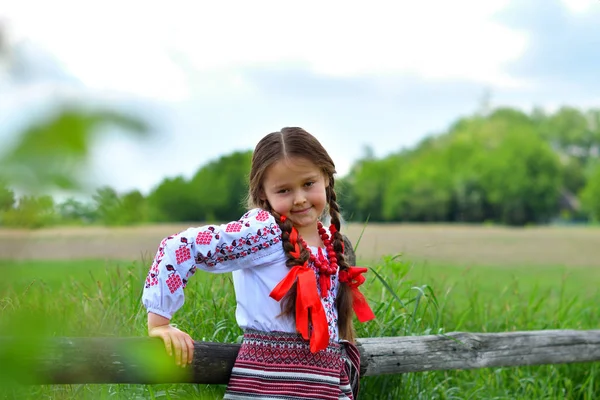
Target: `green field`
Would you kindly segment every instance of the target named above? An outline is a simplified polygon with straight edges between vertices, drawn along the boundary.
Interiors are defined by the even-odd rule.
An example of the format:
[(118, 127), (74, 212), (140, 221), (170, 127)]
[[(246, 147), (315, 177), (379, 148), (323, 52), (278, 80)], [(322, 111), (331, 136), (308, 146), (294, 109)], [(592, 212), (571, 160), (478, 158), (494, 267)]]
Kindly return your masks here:
[[(594, 258), (589, 267), (530, 263), (521, 265), (516, 261), (498, 266), (461, 262), (455, 259), (450, 263), (385, 257), (361, 264), (373, 268), (364, 289), (378, 320), (358, 326), (359, 337), (413, 335), (457, 331), (482, 332), (553, 329), (597, 329), (600, 318), (600, 271)], [(141, 336), (146, 334), (145, 313), (140, 304), (141, 289), (147, 270), (148, 261), (88, 260), (54, 261), (34, 260), (0, 261), (0, 320), (1, 336), (22, 336), (24, 349), (13, 349), (10, 354), (18, 360), (20, 351), (26, 352), (27, 342), (38, 336)], [(361, 399), (595, 399), (600, 392), (600, 363), (417, 373), (398, 376), (366, 377), (361, 380)], [(28, 399), (220, 399), (225, 387), (200, 385), (112, 385), (16, 386), (12, 381), (10, 363), (5, 358), (0, 365), (3, 398)], [(241, 333), (234, 320), (235, 303), (230, 276), (197, 273), (187, 287), (187, 302), (174, 321), (198, 340), (233, 342)], [(385, 280), (389, 288), (376, 278), (375, 271)]]

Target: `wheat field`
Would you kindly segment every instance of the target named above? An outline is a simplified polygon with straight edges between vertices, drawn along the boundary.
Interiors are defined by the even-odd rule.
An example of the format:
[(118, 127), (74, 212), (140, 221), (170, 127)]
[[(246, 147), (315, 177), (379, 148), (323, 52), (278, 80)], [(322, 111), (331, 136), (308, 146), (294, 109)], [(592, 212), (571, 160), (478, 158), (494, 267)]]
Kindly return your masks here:
[[(385, 255), (401, 254), (407, 259), (457, 265), (486, 265), (495, 266), (544, 265), (586, 267), (600, 267), (600, 229), (589, 227), (540, 227), (514, 228), (490, 226), (395, 224), (349, 224), (343, 231), (356, 246), (358, 259), (366, 263), (375, 262)], [(170, 234), (176, 233), (194, 224), (172, 224), (129, 227), (60, 227), (32, 231), (24, 230), (0, 229), (0, 258), (18, 260), (66, 260), (89, 259), (124, 260), (146, 260), (153, 256), (161, 239)]]

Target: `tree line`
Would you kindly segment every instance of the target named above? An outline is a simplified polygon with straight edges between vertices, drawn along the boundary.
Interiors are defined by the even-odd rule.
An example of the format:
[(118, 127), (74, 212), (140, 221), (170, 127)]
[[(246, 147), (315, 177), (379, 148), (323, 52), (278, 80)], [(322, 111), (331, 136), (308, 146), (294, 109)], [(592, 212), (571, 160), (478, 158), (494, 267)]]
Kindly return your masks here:
[[(573, 107), (563, 107), (553, 112), (536, 109), (529, 113), (509, 108), (501, 108), (461, 118), (440, 134), (429, 136), (412, 148), (401, 150), (378, 159), (367, 149), (364, 156), (354, 163), (349, 173), (336, 181), (338, 197), (345, 218), (350, 221), (407, 222), (448, 222), (491, 223), (511, 225), (542, 224), (556, 220), (569, 221), (597, 221), (600, 217), (600, 109), (581, 110)], [(181, 176), (165, 178), (146, 196), (137, 190), (121, 194), (109, 187), (98, 188), (88, 202), (71, 198), (57, 204), (50, 196), (23, 196), (18, 199), (7, 184), (0, 184), (0, 225), (32, 228), (58, 224), (89, 224), (122, 225), (163, 222), (225, 221), (237, 219), (246, 208), (247, 180), (252, 155), (250, 151), (231, 153), (200, 167), (191, 180)]]

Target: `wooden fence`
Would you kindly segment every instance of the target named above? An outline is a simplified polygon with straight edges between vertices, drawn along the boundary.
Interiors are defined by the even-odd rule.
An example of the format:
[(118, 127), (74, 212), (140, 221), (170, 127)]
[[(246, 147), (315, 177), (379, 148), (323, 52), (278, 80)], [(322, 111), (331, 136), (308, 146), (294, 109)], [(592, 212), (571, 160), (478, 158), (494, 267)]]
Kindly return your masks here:
[[(361, 376), (368, 376), (438, 370), (452, 370), (549, 364), (576, 363), (600, 361), (600, 330), (546, 330), (499, 333), (469, 333), (457, 332), (440, 335), (368, 338), (358, 339), (358, 345), (361, 355)], [(224, 384), (228, 381), (235, 358), (239, 349), (239, 344), (196, 342), (193, 364), (186, 368), (178, 368), (167, 355), (159, 338), (55, 338), (39, 341), (25, 360), (21, 359), (16, 367), (26, 369), (30, 382), (44, 384), (112, 383), (195, 383)], [(19, 346), (17, 339), (3, 338), (0, 342), (1, 347)]]

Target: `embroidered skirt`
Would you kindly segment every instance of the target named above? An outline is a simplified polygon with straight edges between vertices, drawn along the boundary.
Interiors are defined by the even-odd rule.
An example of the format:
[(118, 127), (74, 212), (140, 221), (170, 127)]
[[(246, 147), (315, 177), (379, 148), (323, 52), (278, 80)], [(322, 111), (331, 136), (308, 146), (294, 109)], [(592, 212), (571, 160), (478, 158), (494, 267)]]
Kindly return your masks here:
[(224, 399), (233, 399), (306, 400), (306, 399), (337, 400), (345, 399), (357, 400), (360, 359), (358, 349), (348, 342), (330, 343), (328, 348), (314, 354), (310, 352), (308, 341), (303, 340), (299, 335), (279, 332), (266, 332), (247, 330), (234, 366)]

